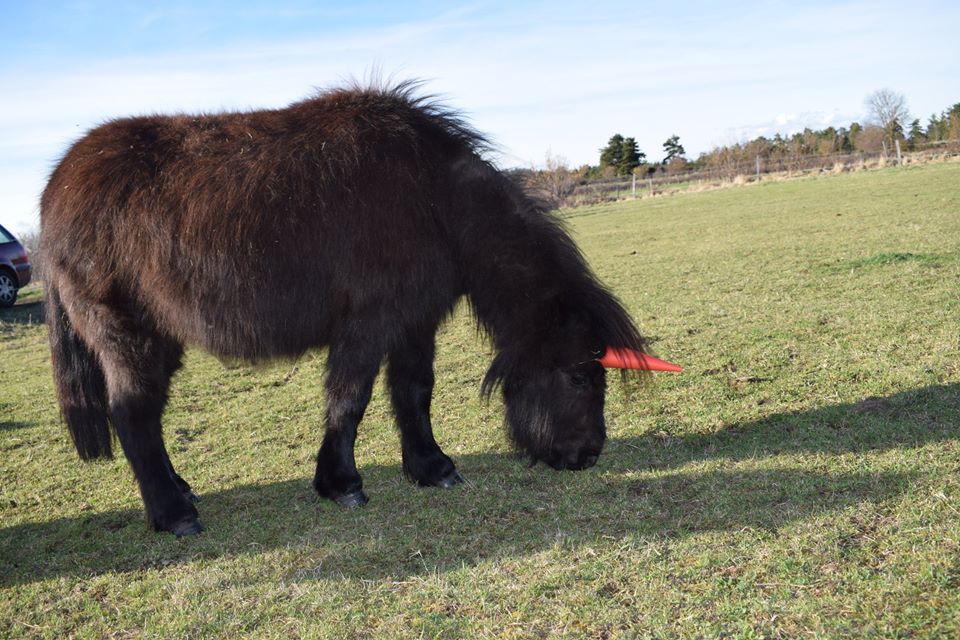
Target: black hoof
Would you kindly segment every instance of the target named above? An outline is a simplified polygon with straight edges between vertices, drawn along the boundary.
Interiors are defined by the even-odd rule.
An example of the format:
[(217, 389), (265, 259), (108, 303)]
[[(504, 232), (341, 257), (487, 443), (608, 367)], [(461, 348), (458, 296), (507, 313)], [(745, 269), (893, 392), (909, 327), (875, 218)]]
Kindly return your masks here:
[(336, 502), (345, 508), (352, 509), (360, 507), (364, 505), (368, 502), (368, 497), (360, 490), (336, 497), (335, 500)]
[(199, 534), (205, 530), (201, 522), (197, 519), (191, 519), (182, 521), (173, 527), (172, 532), (178, 539), (187, 536)]
[(456, 470), (454, 470), (443, 478), (436, 482), (436, 486), (446, 489), (462, 483), (464, 482), (464, 477)]

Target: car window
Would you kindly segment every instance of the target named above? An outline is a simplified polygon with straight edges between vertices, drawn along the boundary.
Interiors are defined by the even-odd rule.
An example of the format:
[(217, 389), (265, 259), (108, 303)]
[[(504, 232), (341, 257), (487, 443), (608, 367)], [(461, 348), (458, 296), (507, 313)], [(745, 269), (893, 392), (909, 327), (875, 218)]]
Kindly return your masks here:
[(4, 229), (0, 226), (0, 243), (6, 243), (14, 241), (14, 238)]

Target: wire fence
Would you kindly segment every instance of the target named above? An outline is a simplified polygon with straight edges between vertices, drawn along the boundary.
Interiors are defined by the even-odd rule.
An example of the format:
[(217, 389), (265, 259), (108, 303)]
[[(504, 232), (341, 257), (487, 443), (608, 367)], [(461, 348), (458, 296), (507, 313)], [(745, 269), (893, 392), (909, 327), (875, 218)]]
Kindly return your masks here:
[(756, 156), (751, 159), (742, 158), (718, 163), (710, 167), (674, 173), (662, 172), (646, 176), (637, 175), (578, 182), (564, 198), (564, 206), (575, 206), (634, 197), (642, 197), (690, 189), (719, 186), (725, 183), (745, 183), (758, 181), (771, 176), (794, 176), (827, 172), (838, 173), (887, 166), (915, 164), (960, 157), (960, 140), (930, 144), (924, 149), (911, 151), (897, 150), (824, 155), (804, 155), (773, 157)]

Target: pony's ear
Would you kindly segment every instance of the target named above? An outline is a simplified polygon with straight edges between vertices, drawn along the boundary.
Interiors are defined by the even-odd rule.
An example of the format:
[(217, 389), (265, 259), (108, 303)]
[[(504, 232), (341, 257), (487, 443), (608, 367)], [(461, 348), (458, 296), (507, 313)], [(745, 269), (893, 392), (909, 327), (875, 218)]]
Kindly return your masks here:
[(607, 347), (606, 351), (603, 356), (596, 360), (605, 368), (633, 369), (637, 370), (652, 371), (682, 372), (682, 368), (675, 364), (657, 358), (634, 349)]

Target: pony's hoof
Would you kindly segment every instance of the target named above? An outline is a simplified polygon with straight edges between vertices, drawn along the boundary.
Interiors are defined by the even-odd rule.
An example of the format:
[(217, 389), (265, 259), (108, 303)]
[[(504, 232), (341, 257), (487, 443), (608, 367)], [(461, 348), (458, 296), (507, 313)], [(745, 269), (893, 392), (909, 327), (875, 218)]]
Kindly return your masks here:
[(196, 535), (204, 531), (204, 528), (201, 522), (197, 519), (192, 519), (188, 520), (184, 520), (173, 526), (172, 532), (178, 539), (187, 536)]
[(447, 489), (464, 482), (464, 478), (455, 468), (451, 473), (438, 481), (435, 485), (441, 488)]
[(361, 489), (350, 493), (339, 496), (335, 500), (338, 504), (346, 508), (351, 509), (357, 508), (367, 504), (368, 499)]

